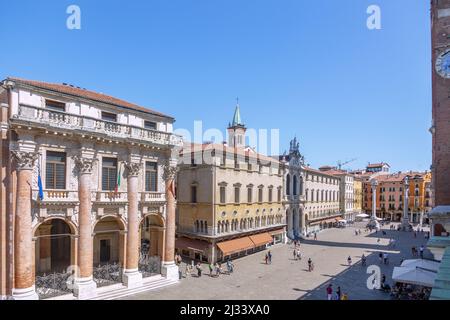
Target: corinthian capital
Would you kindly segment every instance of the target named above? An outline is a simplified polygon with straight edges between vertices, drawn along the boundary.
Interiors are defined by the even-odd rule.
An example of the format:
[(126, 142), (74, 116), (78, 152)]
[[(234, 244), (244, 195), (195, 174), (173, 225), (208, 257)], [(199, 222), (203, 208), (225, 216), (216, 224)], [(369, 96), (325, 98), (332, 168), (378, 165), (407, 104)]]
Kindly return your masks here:
[(175, 178), (177, 171), (177, 167), (169, 164), (165, 164), (167, 165), (164, 165), (163, 180), (166, 181), (172, 180)]
[(128, 171), (128, 175), (131, 176), (138, 176), (141, 168), (141, 163), (131, 162), (125, 161), (124, 164), (126, 168)]
[(75, 161), (75, 165), (80, 172), (81, 173), (83, 174), (88, 173), (92, 173), (94, 161), (95, 162), (98, 160), (94, 158), (87, 158), (79, 156), (73, 156), (73, 160)]
[(11, 151), (13, 157), (16, 161), (17, 166), (17, 170), (29, 170), (33, 169), (35, 162), (38, 158), (39, 154), (36, 152), (29, 152), (13, 150), (14, 151)]

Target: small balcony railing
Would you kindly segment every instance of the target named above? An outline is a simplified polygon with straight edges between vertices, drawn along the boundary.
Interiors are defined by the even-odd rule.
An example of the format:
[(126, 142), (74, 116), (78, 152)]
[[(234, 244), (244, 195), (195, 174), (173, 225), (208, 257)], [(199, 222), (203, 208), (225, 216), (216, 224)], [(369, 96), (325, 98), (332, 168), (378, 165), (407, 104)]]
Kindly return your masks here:
[(42, 203), (49, 202), (57, 202), (61, 203), (68, 202), (77, 202), (78, 200), (78, 192), (74, 190), (58, 189), (49, 189), (43, 190), (43, 197), (41, 200), (39, 197), (39, 190), (35, 189), (37, 190), (33, 190), (33, 199), (37, 199), (38, 201)]
[(14, 115), (12, 120), (23, 120), (52, 128), (58, 129), (81, 130), (89, 133), (106, 135), (112, 138), (133, 139), (163, 145), (173, 145), (182, 146), (182, 139), (180, 136), (170, 133), (142, 128), (125, 124), (117, 123), (95, 118), (37, 107), (25, 105), (19, 105), (18, 113)]
[(159, 192), (141, 192), (141, 201), (144, 202), (164, 201), (166, 200), (165, 195), (165, 193)]
[(109, 203), (112, 202), (124, 202), (128, 201), (127, 192), (104, 191), (103, 191), (94, 191), (96, 192), (92, 192), (92, 201), (99, 202)]

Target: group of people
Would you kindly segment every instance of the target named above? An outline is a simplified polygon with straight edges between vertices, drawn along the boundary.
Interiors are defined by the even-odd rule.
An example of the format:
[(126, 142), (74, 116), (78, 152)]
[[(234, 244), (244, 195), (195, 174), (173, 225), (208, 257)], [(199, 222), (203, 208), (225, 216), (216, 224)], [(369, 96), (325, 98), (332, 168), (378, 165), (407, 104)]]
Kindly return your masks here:
[(333, 288), (331, 283), (326, 287), (327, 300), (348, 300), (348, 295), (347, 293), (343, 293), (342, 294), (341, 289), (339, 285), (334, 293), (333, 291)]
[(265, 258), (265, 263), (267, 264), (271, 264), (272, 262), (272, 254), (270, 250), (266, 253)]
[(420, 256), (421, 259), (425, 258), (424, 257), (424, 247), (425, 246), (421, 245), (418, 251), (414, 245), (411, 249), (412, 256), (415, 257)]
[[(227, 260), (226, 264), (227, 272), (224, 272), (223, 269), (222, 264), (217, 262), (218, 263), (214, 264), (211, 263), (208, 265), (210, 278), (211, 277), (219, 277), (221, 273), (222, 274), (227, 274), (229, 275), (233, 273), (235, 267), (232, 261), (231, 260)], [(203, 272), (201, 261), (194, 265), (194, 261), (192, 261), (191, 264), (187, 264), (186, 267), (186, 275), (191, 274), (194, 269), (195, 268), (197, 272), (197, 277), (201, 277)]]
[(355, 236), (361, 235), (362, 231), (361, 233), (361, 229), (355, 229)]
[(382, 264), (388, 265), (389, 263), (389, 256), (387, 252), (379, 252), (379, 263)]

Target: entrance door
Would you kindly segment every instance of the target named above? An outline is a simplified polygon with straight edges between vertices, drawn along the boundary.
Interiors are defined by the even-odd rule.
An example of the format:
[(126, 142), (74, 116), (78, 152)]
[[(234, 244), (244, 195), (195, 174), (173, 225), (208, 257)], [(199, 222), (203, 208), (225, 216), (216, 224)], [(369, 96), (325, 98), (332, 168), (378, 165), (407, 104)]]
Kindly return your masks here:
[(110, 239), (103, 239), (105, 240), (100, 240), (100, 262), (102, 263), (106, 263), (110, 261), (111, 247)]

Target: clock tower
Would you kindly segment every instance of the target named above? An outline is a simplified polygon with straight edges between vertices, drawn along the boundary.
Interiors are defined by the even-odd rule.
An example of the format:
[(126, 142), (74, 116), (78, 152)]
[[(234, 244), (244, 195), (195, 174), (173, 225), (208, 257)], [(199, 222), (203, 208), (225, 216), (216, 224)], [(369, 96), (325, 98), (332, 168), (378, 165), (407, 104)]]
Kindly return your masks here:
[[(434, 202), (435, 207), (429, 216), (433, 219), (433, 224), (445, 217), (450, 219), (450, 0), (431, 0), (431, 11), (432, 69), (432, 115), (433, 121), (431, 129), (433, 144), (433, 158), (432, 171)], [(433, 235), (440, 236), (442, 231), (450, 231), (445, 229), (449, 226), (443, 220), (438, 232)]]

